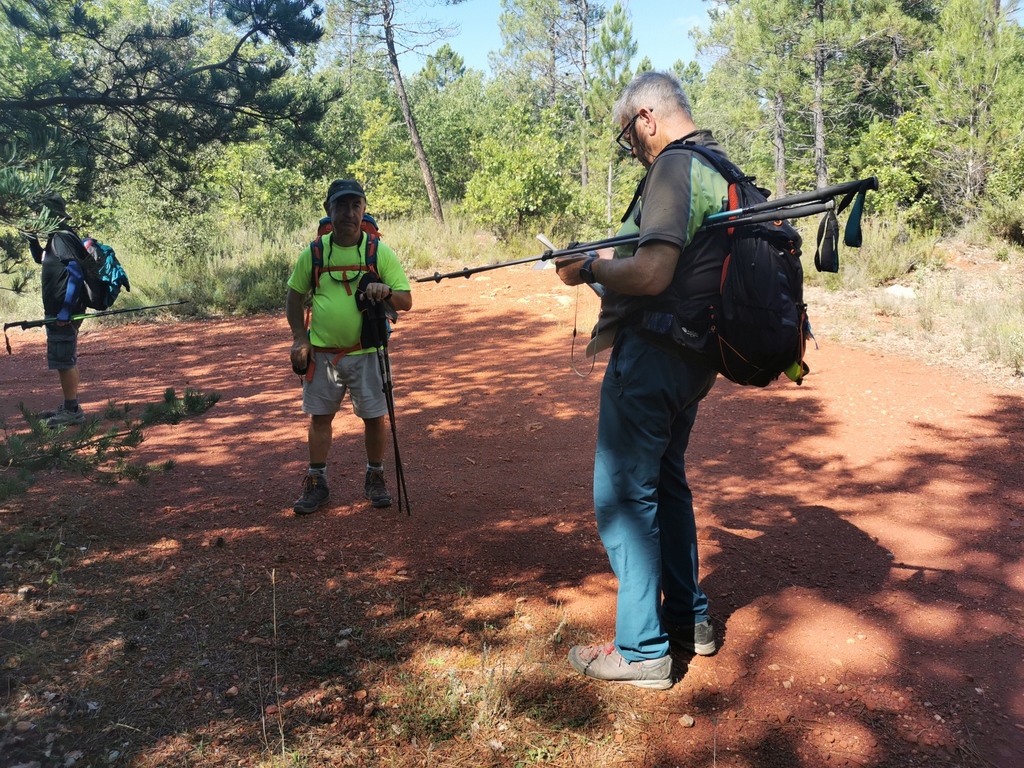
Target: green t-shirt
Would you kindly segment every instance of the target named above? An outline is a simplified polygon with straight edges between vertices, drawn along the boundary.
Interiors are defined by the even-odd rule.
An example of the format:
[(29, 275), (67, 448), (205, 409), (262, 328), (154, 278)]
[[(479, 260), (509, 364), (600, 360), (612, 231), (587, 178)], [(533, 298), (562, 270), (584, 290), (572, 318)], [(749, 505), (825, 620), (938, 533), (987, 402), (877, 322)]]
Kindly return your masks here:
[[(359, 246), (345, 247), (332, 244), (330, 234), (322, 236), (324, 267), (351, 267), (343, 271), (321, 272), (319, 287), (313, 295), (310, 341), (314, 346), (332, 348), (346, 348), (359, 344), (363, 318), (358, 310), (355, 294), (360, 280), (367, 271), (365, 259), (368, 236), (364, 233)], [(380, 279), (395, 291), (410, 291), (410, 284), (396, 255), (382, 240), (377, 245), (376, 267)], [(307, 246), (302, 253), (287, 283), (288, 287), (303, 295), (309, 294), (313, 289), (312, 249)], [(361, 350), (352, 354), (369, 352), (374, 350)]]

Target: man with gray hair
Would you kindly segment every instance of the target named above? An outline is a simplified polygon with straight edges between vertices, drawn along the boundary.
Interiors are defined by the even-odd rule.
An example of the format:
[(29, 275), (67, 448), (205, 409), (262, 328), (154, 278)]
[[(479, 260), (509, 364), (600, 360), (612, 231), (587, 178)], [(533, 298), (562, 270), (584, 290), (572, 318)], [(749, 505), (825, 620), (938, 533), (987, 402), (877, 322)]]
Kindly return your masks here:
[(723, 233), (697, 233), (705, 217), (725, 209), (729, 184), (701, 156), (686, 148), (691, 142), (723, 152), (709, 131), (699, 130), (693, 122), (689, 102), (678, 80), (668, 73), (646, 72), (631, 81), (614, 107), (614, 118), (621, 129), (616, 141), (648, 170), (623, 220), (619, 235), (639, 234), (636, 248), (617, 248), (613, 254), (575, 256), (556, 260), (558, 275), (566, 285), (603, 284), (602, 310), (587, 354), (613, 347), (602, 386), (594, 476), (594, 502), (599, 534), (619, 583), (615, 642), (573, 647), (568, 658), (574, 669), (591, 678), (662, 690), (672, 686), (670, 641), (689, 652), (709, 656), (716, 651), (715, 634), (709, 618), (708, 601), (698, 583), (698, 547), (691, 491), (685, 475), (685, 453), (699, 404), (712, 388), (717, 374), (706, 362), (670, 343), (649, 326), (650, 310), (688, 303), (705, 306), (716, 297), (726, 247)]

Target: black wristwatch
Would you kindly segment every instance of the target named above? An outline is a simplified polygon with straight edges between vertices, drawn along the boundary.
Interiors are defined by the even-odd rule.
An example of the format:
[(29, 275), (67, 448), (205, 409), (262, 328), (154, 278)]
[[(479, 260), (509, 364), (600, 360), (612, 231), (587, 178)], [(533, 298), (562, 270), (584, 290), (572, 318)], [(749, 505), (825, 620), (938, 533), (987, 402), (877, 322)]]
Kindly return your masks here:
[(596, 280), (592, 267), (593, 264), (598, 258), (597, 254), (592, 252), (588, 252), (589, 258), (581, 265), (579, 272), (580, 277), (583, 282), (590, 285), (594, 284)]

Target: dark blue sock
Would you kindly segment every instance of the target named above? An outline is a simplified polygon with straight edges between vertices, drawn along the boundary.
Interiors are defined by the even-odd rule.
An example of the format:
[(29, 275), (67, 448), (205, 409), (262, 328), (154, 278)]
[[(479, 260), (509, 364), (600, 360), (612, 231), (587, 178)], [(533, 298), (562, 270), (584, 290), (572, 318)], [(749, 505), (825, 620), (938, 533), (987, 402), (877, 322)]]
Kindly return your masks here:
[(64, 408), (66, 411), (70, 411), (74, 412), (79, 410), (79, 403), (78, 398), (71, 400), (64, 399)]

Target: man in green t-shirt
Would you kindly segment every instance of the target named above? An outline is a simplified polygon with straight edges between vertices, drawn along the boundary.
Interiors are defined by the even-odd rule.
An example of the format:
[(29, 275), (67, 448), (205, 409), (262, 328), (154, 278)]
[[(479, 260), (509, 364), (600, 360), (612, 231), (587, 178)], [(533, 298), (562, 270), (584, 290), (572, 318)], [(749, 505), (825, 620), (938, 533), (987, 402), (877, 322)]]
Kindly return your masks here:
[[(383, 459), (386, 443), (385, 417), (388, 408), (375, 347), (361, 348), (362, 319), (356, 297), (363, 292), (369, 302), (386, 302), (394, 310), (406, 311), (412, 308), (411, 286), (394, 252), (381, 241), (377, 240), (375, 265), (366, 265), (370, 236), (361, 228), (366, 208), (366, 195), (356, 180), (335, 180), (329, 187), (323, 208), (331, 219), (333, 231), (319, 238), (323, 262), (316, 277), (311, 246), (304, 249), (288, 282), (286, 316), (294, 339), (290, 355), (293, 369), (306, 372), (303, 387), (303, 412), (311, 416), (308, 433), (309, 468), (303, 484), (303, 493), (293, 506), (296, 515), (311, 514), (328, 503), (329, 495), (325, 468), (332, 439), (332, 423), (345, 395), (349, 393), (355, 415), (363, 420), (367, 463), (364, 492), (374, 507), (388, 507), (393, 502), (385, 481)], [(305, 322), (305, 298), (312, 293), (312, 305), (308, 333)], [(367, 272), (375, 272), (377, 280), (364, 282)]]

